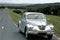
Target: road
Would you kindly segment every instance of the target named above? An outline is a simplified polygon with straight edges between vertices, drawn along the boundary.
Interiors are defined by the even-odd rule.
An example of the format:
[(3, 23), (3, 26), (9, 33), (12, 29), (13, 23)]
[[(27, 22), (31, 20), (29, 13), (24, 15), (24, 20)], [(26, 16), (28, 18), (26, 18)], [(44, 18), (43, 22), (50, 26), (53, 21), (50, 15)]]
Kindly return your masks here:
[[(23, 34), (19, 33), (19, 28), (17, 27), (16, 26), (11, 18), (9, 14), (9, 9), (8, 8), (4, 8), (3, 11), (0, 12), (0, 40), (27, 40)], [(44, 37), (37, 37), (39, 38), (29, 39), (30, 40), (50, 40)], [(59, 40), (57, 38), (53, 37), (52, 40)]]

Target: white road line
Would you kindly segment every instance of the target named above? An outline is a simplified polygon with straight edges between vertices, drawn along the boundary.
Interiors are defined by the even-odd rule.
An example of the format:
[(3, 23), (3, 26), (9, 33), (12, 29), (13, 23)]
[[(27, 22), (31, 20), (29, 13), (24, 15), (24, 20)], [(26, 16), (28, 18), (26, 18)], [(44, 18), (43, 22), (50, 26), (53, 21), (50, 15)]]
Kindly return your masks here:
[(14, 22), (12, 23), (17, 27), (18, 27)]
[(59, 40), (60, 40), (60, 38), (58, 38)]
[(17, 27), (18, 27), (16, 24), (14, 25)]
[(58, 38), (55, 34), (53, 36), (55, 37), (59, 40), (60, 40), (59, 36)]
[(2, 26), (2, 29), (4, 29), (4, 26)]

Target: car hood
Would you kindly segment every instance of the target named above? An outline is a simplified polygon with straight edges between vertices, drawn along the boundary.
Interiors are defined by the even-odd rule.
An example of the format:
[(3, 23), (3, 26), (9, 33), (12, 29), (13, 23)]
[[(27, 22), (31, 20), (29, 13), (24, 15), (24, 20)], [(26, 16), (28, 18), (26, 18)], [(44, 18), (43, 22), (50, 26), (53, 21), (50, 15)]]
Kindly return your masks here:
[(27, 20), (28, 24), (37, 25), (42, 25), (46, 26), (47, 24), (46, 20), (45, 19), (43, 20)]

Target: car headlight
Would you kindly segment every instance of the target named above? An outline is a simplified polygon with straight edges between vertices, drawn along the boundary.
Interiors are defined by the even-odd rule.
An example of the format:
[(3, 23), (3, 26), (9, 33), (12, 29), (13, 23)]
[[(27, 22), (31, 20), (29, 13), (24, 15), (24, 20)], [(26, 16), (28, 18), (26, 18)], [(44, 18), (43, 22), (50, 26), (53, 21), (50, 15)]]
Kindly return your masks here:
[(53, 33), (54, 30), (54, 26), (52, 25), (50, 25), (50, 28)]
[(32, 31), (33, 30), (33, 26), (29, 24), (27, 24), (28, 31)]
[(29, 27), (28, 30), (29, 31), (33, 31), (33, 27)]
[(51, 30), (53, 30), (53, 27), (50, 27)]
[(55, 30), (54, 29), (54, 27), (51, 23), (50, 25), (46, 26), (46, 30), (51, 31)]
[(51, 23), (50, 25), (50, 29), (53, 30), (54, 28), (54, 27)]

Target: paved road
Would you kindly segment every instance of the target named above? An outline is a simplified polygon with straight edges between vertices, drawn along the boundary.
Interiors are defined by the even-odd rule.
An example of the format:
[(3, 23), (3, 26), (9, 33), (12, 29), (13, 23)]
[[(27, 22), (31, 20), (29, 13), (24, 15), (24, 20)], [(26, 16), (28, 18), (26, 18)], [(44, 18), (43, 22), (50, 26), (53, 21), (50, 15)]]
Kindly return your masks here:
[[(27, 40), (24, 35), (18, 32), (19, 30), (20, 29), (16, 27), (9, 14), (9, 12), (8, 8), (6, 8), (1, 12), (0, 13), (1, 13), (0, 16), (0, 40)], [(46, 37), (38, 37), (40, 38), (28, 39), (31, 40), (50, 40), (45, 38)], [(56, 38), (54, 36), (52, 40), (59, 40)]]

